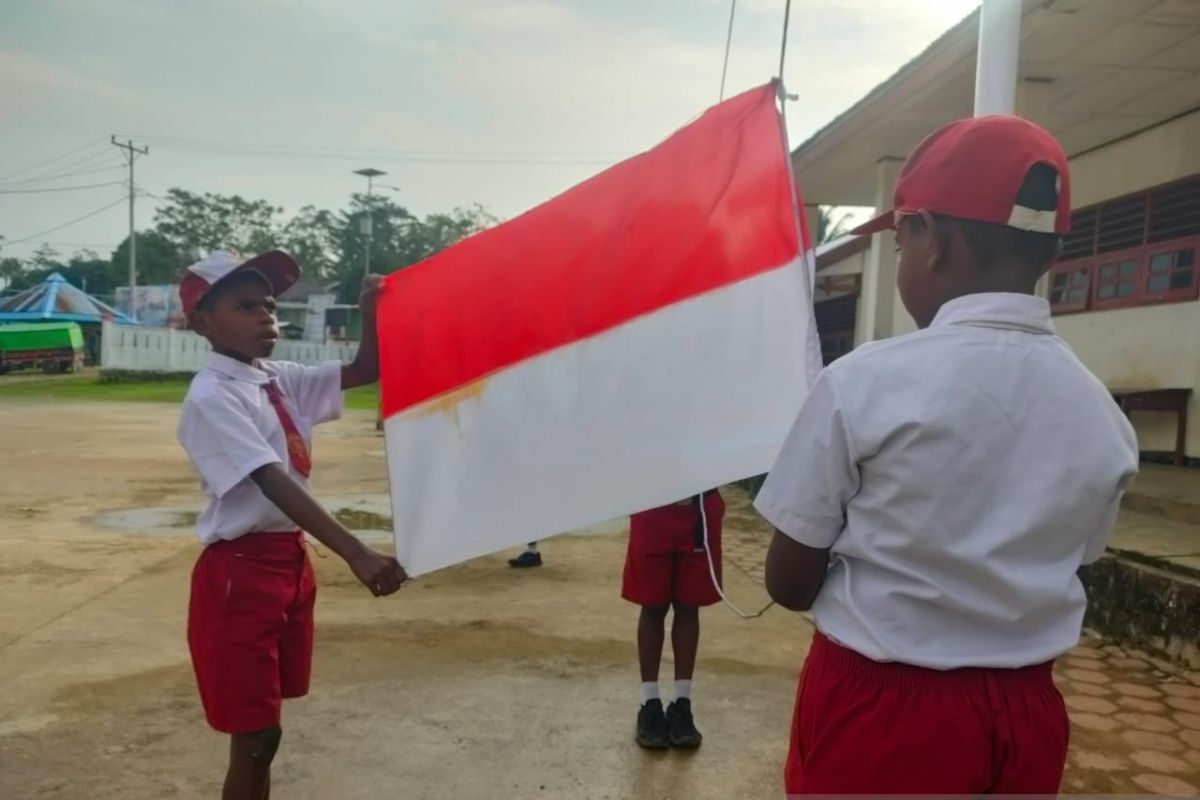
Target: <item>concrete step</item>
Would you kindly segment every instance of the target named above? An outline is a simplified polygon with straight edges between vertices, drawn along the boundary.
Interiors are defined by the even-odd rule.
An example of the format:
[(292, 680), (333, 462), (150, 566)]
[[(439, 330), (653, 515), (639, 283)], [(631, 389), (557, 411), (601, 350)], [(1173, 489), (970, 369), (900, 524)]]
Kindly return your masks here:
[(1108, 545), (1109, 551), (1115, 555), (1188, 576), (1200, 578), (1200, 525), (1176, 521), (1158, 514), (1131, 510), (1127, 507), (1120, 512), (1113, 536)]
[(1200, 469), (1174, 467), (1142, 463), (1139, 475), (1124, 499), (1123, 507), (1132, 511), (1158, 516), (1176, 522), (1200, 526)]
[(1103, 638), (1127, 645), (1155, 651), (1196, 668), (1200, 667), (1200, 525), (1178, 521), (1160, 513), (1131, 510), (1127, 504), (1120, 514), (1105, 557), (1096, 563), (1081, 569), (1080, 576), (1088, 593), (1089, 604), (1085, 625)]
[(1165, 569), (1144, 559), (1134, 559), (1111, 551), (1098, 561), (1081, 569), (1080, 576), (1089, 597), (1084, 626), (1106, 640), (1157, 652), (1194, 669), (1200, 669), (1200, 572), (1193, 575), (1177, 569)]

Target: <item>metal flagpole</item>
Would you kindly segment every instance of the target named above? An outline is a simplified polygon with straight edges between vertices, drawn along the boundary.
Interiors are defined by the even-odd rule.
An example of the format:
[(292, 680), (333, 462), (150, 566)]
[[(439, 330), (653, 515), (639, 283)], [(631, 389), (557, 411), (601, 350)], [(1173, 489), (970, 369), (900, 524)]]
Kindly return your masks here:
[(982, 0), (979, 19), (974, 110), (975, 116), (1014, 113), (1018, 70), (1022, 4), (1021, 0)]

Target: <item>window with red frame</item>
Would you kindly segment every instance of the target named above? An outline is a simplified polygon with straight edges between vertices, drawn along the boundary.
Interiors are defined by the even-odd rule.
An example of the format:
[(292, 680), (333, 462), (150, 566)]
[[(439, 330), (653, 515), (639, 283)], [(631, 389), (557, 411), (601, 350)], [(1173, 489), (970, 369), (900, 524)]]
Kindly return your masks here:
[(1051, 274), (1050, 285), (1050, 303), (1055, 310), (1086, 310), (1090, 287), (1090, 270), (1086, 268), (1081, 269), (1057, 270)]
[(1055, 314), (1197, 299), (1200, 288), (1200, 175), (1073, 212), (1071, 232), (1065, 237), (1062, 257), (1051, 271), (1049, 299)]

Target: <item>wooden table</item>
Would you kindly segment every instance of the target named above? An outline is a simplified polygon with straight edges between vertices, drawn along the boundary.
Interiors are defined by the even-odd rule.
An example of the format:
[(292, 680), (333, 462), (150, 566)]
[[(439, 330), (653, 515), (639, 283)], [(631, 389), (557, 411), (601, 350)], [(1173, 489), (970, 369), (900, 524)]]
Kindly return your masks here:
[(1176, 412), (1177, 416), (1176, 444), (1173, 456), (1175, 466), (1183, 466), (1185, 459), (1188, 407), (1192, 390), (1188, 388), (1167, 388), (1163, 389), (1114, 389), (1110, 390), (1115, 400), (1127, 417), (1134, 411)]

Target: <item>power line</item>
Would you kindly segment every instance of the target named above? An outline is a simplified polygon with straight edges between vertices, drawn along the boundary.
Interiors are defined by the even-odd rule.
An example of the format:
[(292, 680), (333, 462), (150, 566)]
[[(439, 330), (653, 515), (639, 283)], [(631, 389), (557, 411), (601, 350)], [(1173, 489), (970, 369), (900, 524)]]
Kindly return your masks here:
[(381, 148), (336, 147), (316, 145), (302, 145), (282, 143), (247, 142), (131, 134), (120, 134), (127, 136), (135, 136), (141, 140), (165, 146), (192, 146), (231, 149), (287, 151), (310, 153), (322, 152), (335, 155), (360, 156), (395, 155), (402, 156), (461, 157), (569, 157), (592, 156), (617, 156), (628, 155), (627, 151), (596, 150), (574, 151), (484, 151)]
[(121, 185), (125, 181), (110, 181), (112, 182), (84, 185), (50, 188), (7, 190), (0, 190), (0, 194), (19, 194), (42, 193), (85, 190), (90, 189), (117, 185)]
[(5, 185), (3, 189), (13, 189), (42, 188), (36, 185), (43, 182), (53, 183), (68, 178), (75, 178), (86, 175), (90, 175), (124, 169), (125, 165), (121, 163), (113, 163), (60, 174), (48, 177), (20, 181)]
[(25, 173), (42, 166), (69, 156), (89, 148), (104, 141), (103, 136), (78, 147), (61, 154), (57, 155), (18, 170), (0, 176), (0, 181), (4, 181), (11, 177)]
[(44, 181), (52, 181), (78, 174), (83, 171), (95, 168), (102, 162), (111, 160), (113, 154), (109, 151), (100, 151), (68, 163), (55, 166), (50, 172), (45, 172), (17, 180), (2, 182), (12, 186), (23, 186)]
[[(316, 146), (243, 143), (161, 137), (141, 137), (163, 150), (209, 155), (249, 155), (262, 158), (312, 159), (345, 161), (372, 160), (409, 163), (495, 165), (607, 165), (615, 158), (628, 157), (629, 152), (605, 151), (566, 153), (516, 153), (451, 151), (344, 149)], [(578, 157), (586, 155), (596, 156), (592, 158)]]
[(48, 229), (21, 238), (3, 241), (4, 246), (8, 246), (29, 241), (40, 237), (44, 235), (67, 227), (92, 217), (100, 213), (126, 201), (126, 197), (122, 197), (114, 202), (101, 207), (84, 215)]

